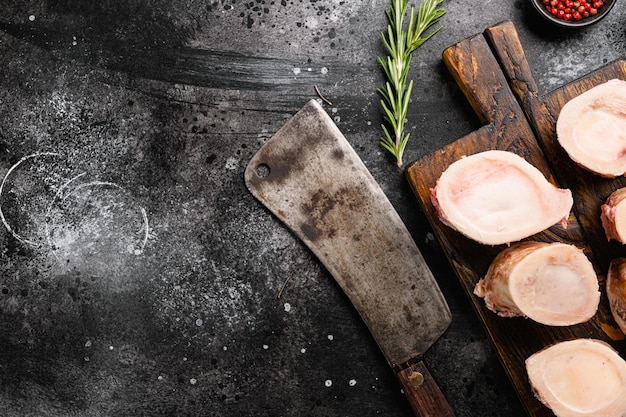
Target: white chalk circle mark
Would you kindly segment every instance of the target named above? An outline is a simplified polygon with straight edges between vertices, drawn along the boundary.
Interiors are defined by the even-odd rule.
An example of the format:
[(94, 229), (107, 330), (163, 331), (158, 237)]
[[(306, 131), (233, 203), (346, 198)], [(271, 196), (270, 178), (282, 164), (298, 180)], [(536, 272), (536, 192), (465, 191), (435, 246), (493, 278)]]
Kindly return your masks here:
[[(10, 177), (24, 162), (42, 157), (59, 157), (60, 155), (54, 152), (41, 152), (28, 155), (23, 157), (12, 166), (8, 170), (0, 184), (0, 219), (7, 231), (11, 233), (14, 238), (23, 243), (34, 246), (39, 246), (42, 244), (35, 241), (33, 237), (29, 238), (25, 237), (22, 233), (18, 233), (8, 222), (3, 209), (3, 198), (6, 193), (6, 187)], [(31, 209), (29, 215), (31, 216), (19, 216), (24, 224), (28, 223), (26, 217), (36, 217), (35, 209)], [(34, 187), (34, 181), (24, 181), (20, 184), (23, 188), (27, 187), (31, 188)], [(39, 225), (37, 219), (33, 219), (34, 224), (33, 228), (37, 228)], [(42, 197), (38, 194), (37, 199), (42, 200)], [(51, 176), (51, 171), (47, 173)], [(25, 213), (19, 213), (23, 215)]]
[(60, 188), (47, 210), (46, 232), (49, 244), (55, 257), (69, 267), (94, 276), (103, 276), (113, 274), (117, 271), (122, 272), (129, 256), (142, 254), (147, 242), (149, 229), (147, 214), (144, 208), (139, 206), (126, 190), (116, 183), (103, 181), (93, 181), (74, 185), (81, 175), (70, 180)]

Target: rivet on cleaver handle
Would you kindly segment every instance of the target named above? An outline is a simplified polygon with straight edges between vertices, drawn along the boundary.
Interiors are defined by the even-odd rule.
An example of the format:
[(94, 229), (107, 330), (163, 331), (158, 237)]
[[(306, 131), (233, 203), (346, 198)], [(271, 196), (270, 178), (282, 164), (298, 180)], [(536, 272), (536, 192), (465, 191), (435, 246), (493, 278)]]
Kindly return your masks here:
[(450, 324), (451, 316), (448, 306), (431, 272), (401, 219), (371, 174), (328, 115), (315, 100), (311, 100), (278, 131), (253, 157), (245, 171), (245, 182), (251, 193), (291, 229), (319, 259), (340, 285), (359, 313), (401, 382), (415, 412), (423, 416), (453, 416), (452, 410), (421, 360), (421, 356), (442, 334)]

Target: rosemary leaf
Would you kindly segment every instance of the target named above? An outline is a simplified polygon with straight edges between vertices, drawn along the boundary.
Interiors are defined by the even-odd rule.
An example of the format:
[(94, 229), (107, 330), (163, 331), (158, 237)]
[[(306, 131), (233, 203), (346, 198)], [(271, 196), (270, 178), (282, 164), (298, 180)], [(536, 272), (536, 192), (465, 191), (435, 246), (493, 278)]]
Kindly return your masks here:
[(426, 33), (430, 29), (440, 21), (447, 11), (437, 7), (445, 0), (423, 0), (415, 17), (415, 8), (411, 6), (408, 22), (405, 29), (404, 22), (409, 0), (391, 0), (390, 8), (385, 11), (388, 22), (386, 33), (381, 33), (383, 44), (388, 55), (385, 60), (379, 56), (378, 60), (383, 70), (386, 80), (385, 86), (377, 89), (381, 97), (381, 105), (384, 114), (383, 135), (380, 140), (381, 146), (386, 149), (394, 156), (399, 167), (403, 165), (402, 157), (410, 135), (404, 131), (413, 85), (412, 79), (407, 83), (412, 53), (440, 30), (441, 26), (437, 27)]

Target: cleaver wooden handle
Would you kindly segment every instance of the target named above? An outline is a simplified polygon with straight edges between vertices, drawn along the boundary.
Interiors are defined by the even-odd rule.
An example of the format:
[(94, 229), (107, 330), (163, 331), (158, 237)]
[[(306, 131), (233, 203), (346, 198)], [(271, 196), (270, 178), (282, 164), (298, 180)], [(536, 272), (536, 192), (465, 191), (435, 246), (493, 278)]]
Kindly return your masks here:
[(421, 358), (417, 358), (406, 362), (394, 368), (395, 373), (403, 388), (406, 397), (409, 402), (412, 409), (417, 416), (424, 417), (454, 417), (454, 412)]

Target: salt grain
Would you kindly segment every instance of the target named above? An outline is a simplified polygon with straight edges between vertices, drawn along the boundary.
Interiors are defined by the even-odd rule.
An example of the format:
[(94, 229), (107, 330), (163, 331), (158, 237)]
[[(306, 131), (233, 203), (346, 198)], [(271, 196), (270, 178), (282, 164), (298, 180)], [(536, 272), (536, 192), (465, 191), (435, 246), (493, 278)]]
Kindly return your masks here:
[(351, 379), (349, 382), (349, 386), (351, 386), (351, 387), (356, 385), (356, 381), (355, 379)]
[(288, 303), (284, 303), (284, 309), (286, 312), (290, 312), (291, 310), (291, 305)]
[(30, 15), (28, 19), (30, 20), (28, 21), (32, 21), (31, 22), (35, 20), (36, 16), (35, 18), (35, 15)]
[(332, 385), (332, 381), (330, 380), (326, 380), (325, 382), (325, 386), (327, 387), (331, 387)]
[(238, 168), (239, 166), (239, 160), (233, 157), (229, 157), (226, 162), (225, 167), (226, 169), (230, 170), (234, 170)]
[(327, 339), (332, 341), (334, 338), (334, 336), (329, 334), (327, 337), (329, 338)]

